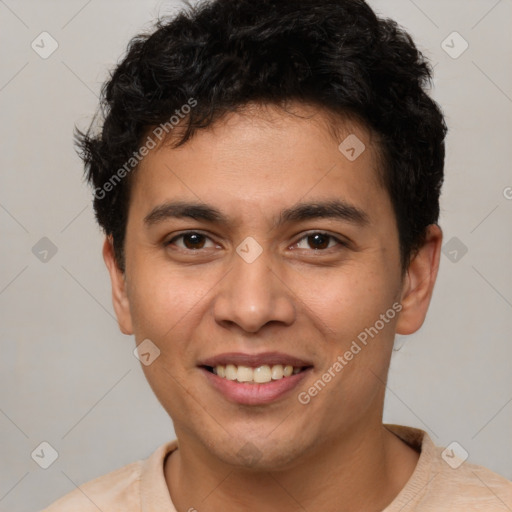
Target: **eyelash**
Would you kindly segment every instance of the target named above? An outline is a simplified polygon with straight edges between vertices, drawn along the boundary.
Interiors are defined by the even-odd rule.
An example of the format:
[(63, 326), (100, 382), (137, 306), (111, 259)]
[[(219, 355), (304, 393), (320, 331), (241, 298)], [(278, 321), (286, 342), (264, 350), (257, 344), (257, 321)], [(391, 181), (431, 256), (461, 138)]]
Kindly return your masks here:
[[(333, 240), (343, 247), (348, 247), (348, 243), (326, 232), (320, 231), (311, 231), (304, 234), (298, 241), (293, 244), (294, 246), (298, 244), (305, 239), (313, 235), (319, 234), (327, 237)], [(213, 242), (209, 236), (199, 231), (186, 231), (174, 237), (168, 241), (164, 244), (166, 247), (172, 244), (177, 240), (191, 234), (196, 234), (200, 235)], [(312, 251), (326, 252), (336, 247), (329, 247), (324, 249), (309, 249)], [(179, 248), (180, 250), (188, 252), (198, 252), (203, 249), (187, 249)]]

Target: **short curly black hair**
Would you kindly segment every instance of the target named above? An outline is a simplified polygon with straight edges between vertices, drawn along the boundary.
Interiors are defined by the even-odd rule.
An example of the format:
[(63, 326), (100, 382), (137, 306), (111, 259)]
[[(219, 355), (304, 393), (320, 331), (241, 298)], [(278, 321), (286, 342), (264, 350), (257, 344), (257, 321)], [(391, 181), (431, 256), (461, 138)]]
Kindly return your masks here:
[(351, 116), (361, 121), (379, 139), (379, 154), (384, 163), (383, 182), (392, 202), (399, 232), (401, 263), (404, 271), (416, 250), (424, 243), (427, 225), (438, 223), (440, 194), (444, 173), (446, 124), (439, 106), (427, 93), (432, 77), (432, 69), (409, 35), (392, 20), (378, 17), (363, 0), (212, 0), (186, 5), (175, 17), (159, 17), (151, 33), (135, 35), (129, 43), (126, 54), (102, 87), (101, 102), (102, 125), (100, 133), (92, 133), (94, 121), (85, 134), (75, 127), (75, 141), (85, 165), (85, 176), (95, 189), (94, 208), (98, 223), (112, 239), (118, 267), (124, 272), (124, 243), (131, 183), (127, 161), (136, 170), (138, 151), (151, 128), (166, 123), (171, 130), (170, 115), (180, 114), (180, 136), (174, 135), (174, 147), (184, 144), (197, 130), (210, 126), (223, 116), (253, 102), (283, 106), (292, 100), (312, 104), (340, 117)]

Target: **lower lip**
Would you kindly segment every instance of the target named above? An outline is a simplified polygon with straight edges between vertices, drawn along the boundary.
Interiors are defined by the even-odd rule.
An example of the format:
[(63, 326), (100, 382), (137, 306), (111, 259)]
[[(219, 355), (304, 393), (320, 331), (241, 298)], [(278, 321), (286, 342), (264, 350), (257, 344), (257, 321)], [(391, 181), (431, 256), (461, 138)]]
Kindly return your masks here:
[(238, 404), (253, 405), (258, 405), (270, 403), (290, 392), (299, 385), (311, 368), (302, 371), (296, 374), (266, 383), (242, 383), (224, 378), (220, 377), (204, 368), (200, 368), (212, 386), (229, 400)]

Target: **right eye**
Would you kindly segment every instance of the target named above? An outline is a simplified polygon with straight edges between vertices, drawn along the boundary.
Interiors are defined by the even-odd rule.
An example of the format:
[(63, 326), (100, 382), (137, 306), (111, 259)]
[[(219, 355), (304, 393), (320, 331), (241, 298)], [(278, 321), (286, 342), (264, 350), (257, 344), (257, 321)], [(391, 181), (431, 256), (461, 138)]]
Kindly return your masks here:
[[(204, 248), (205, 242), (207, 240), (212, 240), (204, 234), (194, 231), (189, 231), (180, 234), (174, 237), (165, 243), (166, 247), (170, 245), (175, 245), (183, 250), (187, 250), (196, 251)], [(182, 245), (175, 243), (176, 241), (182, 239)], [(211, 243), (214, 244), (210, 247), (215, 247), (215, 244)]]

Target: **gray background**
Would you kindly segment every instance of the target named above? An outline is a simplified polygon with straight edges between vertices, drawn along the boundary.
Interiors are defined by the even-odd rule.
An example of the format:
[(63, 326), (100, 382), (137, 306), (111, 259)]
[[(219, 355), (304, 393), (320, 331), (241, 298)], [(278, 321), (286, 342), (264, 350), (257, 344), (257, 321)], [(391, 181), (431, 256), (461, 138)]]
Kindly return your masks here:
[[(157, 14), (174, 12), (178, 3), (161, 1), (48, 1), (0, 0), (0, 108), (1, 114), (0, 236), (0, 375), (0, 511), (35, 511), (84, 482), (150, 454), (160, 444), (174, 438), (171, 422), (153, 395), (132, 352), (135, 340), (120, 333), (113, 315), (108, 277), (101, 255), (102, 236), (93, 219), (90, 190), (83, 184), (81, 163), (72, 146), (73, 123), (86, 128), (96, 108), (101, 84), (122, 54), (130, 37), (149, 28)], [(371, 5), (381, 14), (394, 18), (412, 33), (421, 49), (433, 60), (436, 74), (433, 96), (443, 106), (450, 129), (441, 221), (447, 245), (428, 318), (419, 333), (396, 339), (384, 420), (424, 428), (441, 447), (457, 440), (470, 454), (469, 461), (482, 464), (512, 480), (512, 380), (510, 371), (512, 318), (512, 199), (512, 175), (510, 171), (512, 108), (511, 34), (512, 6), (511, 0), (372, 0)], [(30, 454), (44, 440), (58, 450), (58, 459), (46, 470), (39, 467)], [(60, 46), (49, 58), (43, 60), (30, 46), (42, 31), (48, 31)], [(455, 30), (470, 44), (457, 59), (448, 55), (440, 45)], [(31, 250), (42, 237), (49, 238), (58, 250), (43, 263)], [(446, 40), (452, 54), (461, 50), (461, 40), (451, 37)]]

